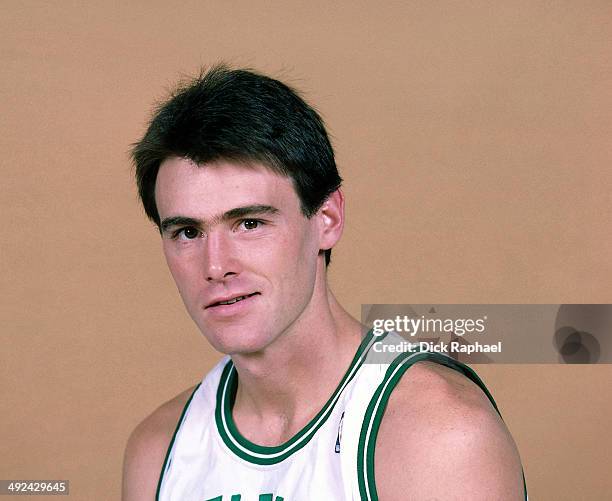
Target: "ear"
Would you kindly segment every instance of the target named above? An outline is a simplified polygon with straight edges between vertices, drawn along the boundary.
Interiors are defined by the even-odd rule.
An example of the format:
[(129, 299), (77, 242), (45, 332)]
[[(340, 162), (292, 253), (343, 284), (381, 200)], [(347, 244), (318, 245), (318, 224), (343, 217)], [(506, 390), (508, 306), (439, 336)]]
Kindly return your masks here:
[(325, 201), (318, 211), (316, 216), (319, 221), (319, 226), (320, 250), (325, 250), (330, 249), (335, 246), (342, 234), (344, 225), (344, 196), (341, 189), (337, 189)]

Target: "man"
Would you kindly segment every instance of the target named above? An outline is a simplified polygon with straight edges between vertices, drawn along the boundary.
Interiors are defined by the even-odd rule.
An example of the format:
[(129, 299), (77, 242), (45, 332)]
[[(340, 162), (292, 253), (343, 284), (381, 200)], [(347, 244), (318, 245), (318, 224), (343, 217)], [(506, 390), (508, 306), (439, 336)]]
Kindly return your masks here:
[(164, 404), (135, 429), (126, 445), (123, 500), (276, 501), (319, 500), (524, 499), (523, 482), (517, 449), (486, 393), (467, 377), (470, 370), (429, 354), (400, 358), (389, 366), (363, 363), (372, 343), (372, 335), (362, 337), (362, 326), (341, 307), (328, 286), (326, 271), (333, 247), (341, 237), (344, 221), (344, 200), (331, 146), (320, 117), (294, 91), (276, 80), (248, 71), (216, 67), (179, 91), (157, 111), (147, 131), (133, 151), (139, 191), (146, 213), (160, 229), (165, 257), (189, 314), (215, 349), (228, 355), (197, 385)]

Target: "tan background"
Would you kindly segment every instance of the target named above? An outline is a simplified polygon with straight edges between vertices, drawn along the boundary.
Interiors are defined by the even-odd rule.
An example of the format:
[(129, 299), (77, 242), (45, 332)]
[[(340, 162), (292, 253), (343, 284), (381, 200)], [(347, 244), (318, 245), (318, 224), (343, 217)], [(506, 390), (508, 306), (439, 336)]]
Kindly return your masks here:
[[(158, 239), (138, 205), (126, 151), (142, 132), (151, 108), (182, 75), (193, 74), (199, 66), (223, 60), (256, 68), (292, 83), (322, 112), (332, 134), (348, 200), (346, 234), (335, 252), (331, 281), (341, 300), (358, 316), (360, 303), (526, 303), (611, 302), (612, 126), (612, 4), (607, 1), (541, 2), (362, 2), (296, 1), (288, 2), (188, 1), (175, 8), (170, 1), (99, 2), (3, 0), (0, 4), (0, 45), (2, 248), (0, 478), (69, 478), (74, 500), (115, 499), (119, 496), (122, 449), (131, 428), (157, 405), (198, 380), (217, 359), (187, 317), (163, 260)], [(520, 448), (532, 500), (608, 499), (612, 490), (610, 429), (612, 366), (490, 366), (478, 368), (495, 395)]]

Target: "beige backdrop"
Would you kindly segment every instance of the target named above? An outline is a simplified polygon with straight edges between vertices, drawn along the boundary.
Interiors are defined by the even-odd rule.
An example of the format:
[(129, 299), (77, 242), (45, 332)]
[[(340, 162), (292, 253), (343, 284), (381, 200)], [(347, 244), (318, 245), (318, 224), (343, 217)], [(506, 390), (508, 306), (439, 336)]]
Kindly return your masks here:
[[(330, 281), (341, 299), (356, 316), (362, 303), (611, 303), (611, 258), (612, 4), (607, 1), (410, 1), (406, 2), (240, 1), (130, 2), (4, 0), (0, 3), (2, 252), (0, 478), (69, 478), (73, 500), (115, 499), (119, 496), (122, 453), (130, 429), (157, 405), (198, 380), (220, 356), (206, 345), (183, 309), (162, 257), (158, 235), (145, 219), (138, 204), (127, 154), (130, 143), (139, 138), (152, 107), (181, 76), (195, 73), (199, 66), (222, 60), (259, 69), (296, 85), (323, 114), (332, 134), (348, 200), (346, 233), (335, 254)], [(519, 446), (532, 500), (608, 499), (612, 491), (610, 426), (612, 366), (486, 366), (478, 369), (496, 397)]]

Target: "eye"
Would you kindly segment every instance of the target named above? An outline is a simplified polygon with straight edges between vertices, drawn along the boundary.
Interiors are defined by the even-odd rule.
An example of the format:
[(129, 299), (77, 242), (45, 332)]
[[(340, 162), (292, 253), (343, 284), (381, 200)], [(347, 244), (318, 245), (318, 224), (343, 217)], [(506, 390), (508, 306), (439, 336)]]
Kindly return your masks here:
[(253, 230), (259, 227), (262, 223), (260, 220), (254, 219), (245, 219), (240, 222), (240, 226), (241, 226), (246, 230)]
[(191, 240), (200, 237), (200, 231), (194, 227), (186, 227), (178, 230), (174, 233), (173, 238), (181, 240)]

